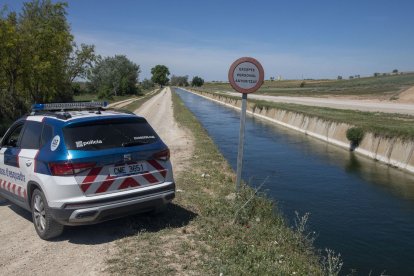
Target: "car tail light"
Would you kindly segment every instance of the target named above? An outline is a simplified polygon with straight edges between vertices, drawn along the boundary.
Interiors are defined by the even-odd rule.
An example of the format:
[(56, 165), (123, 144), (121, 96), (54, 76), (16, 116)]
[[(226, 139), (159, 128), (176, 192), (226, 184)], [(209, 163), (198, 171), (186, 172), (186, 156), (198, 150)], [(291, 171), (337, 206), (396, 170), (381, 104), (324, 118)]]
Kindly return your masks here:
[(64, 162), (62, 163), (49, 163), (49, 167), (51, 171), (52, 175), (59, 176), (69, 175), (73, 175), (81, 172), (88, 169), (95, 167), (96, 163), (91, 162), (79, 163)]
[(158, 152), (153, 155), (153, 158), (159, 160), (166, 161), (170, 159), (170, 151), (169, 149), (165, 149), (165, 150)]

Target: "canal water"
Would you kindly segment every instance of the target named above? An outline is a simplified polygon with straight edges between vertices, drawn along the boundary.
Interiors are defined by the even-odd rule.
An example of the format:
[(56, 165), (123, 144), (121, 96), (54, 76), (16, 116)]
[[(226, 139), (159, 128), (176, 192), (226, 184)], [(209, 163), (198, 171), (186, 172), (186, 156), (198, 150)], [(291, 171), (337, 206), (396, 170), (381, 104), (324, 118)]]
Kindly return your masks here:
[[(292, 223), (296, 210), (301, 214), (310, 212), (309, 230), (318, 234), (315, 244), (318, 249), (330, 248), (340, 253), (345, 264), (342, 270), (344, 274), (349, 273), (351, 269), (357, 269), (357, 275), (380, 275), (383, 271), (387, 275), (414, 275), (414, 176), (386, 166), (372, 160), (357, 156), (345, 150), (310, 137), (247, 115), (246, 128), (243, 179), (253, 186), (259, 186), (267, 176), (267, 181), (263, 188), (272, 199), (276, 201), (286, 220)], [(235, 171), (236, 169), (237, 150), (240, 112), (176, 88), (177, 93), (207, 131)]]

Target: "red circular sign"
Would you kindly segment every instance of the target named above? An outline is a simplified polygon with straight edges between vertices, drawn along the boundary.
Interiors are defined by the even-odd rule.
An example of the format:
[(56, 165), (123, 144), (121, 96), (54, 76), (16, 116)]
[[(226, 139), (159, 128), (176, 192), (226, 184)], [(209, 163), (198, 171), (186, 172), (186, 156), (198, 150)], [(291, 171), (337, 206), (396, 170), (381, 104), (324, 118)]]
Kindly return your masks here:
[(252, 93), (256, 91), (260, 88), (264, 81), (264, 71), (262, 66), (256, 59), (249, 57), (244, 57), (235, 61), (231, 66), (228, 73), (228, 78), (231, 85), (235, 90), (241, 93)]

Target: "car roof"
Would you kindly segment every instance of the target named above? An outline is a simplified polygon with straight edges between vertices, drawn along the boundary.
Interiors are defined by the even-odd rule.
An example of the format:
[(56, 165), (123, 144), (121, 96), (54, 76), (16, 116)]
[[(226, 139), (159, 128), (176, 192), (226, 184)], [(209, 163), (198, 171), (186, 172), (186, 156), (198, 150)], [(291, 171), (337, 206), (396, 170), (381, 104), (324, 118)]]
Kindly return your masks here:
[(126, 118), (132, 118), (141, 117), (132, 113), (116, 110), (100, 110), (96, 111), (86, 110), (71, 110), (73, 111), (55, 112), (33, 112), (25, 118), (25, 120), (32, 121), (37, 121), (42, 122), (46, 118), (63, 122), (69, 123), (87, 121), (92, 121), (96, 119)]

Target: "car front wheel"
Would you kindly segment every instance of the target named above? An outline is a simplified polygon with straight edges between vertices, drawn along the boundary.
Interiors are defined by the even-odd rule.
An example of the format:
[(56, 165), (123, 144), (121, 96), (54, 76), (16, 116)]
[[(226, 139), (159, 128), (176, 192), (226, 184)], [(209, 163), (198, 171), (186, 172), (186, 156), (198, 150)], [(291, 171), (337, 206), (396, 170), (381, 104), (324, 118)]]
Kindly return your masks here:
[(55, 221), (51, 216), (49, 211), (49, 207), (43, 192), (38, 189), (36, 189), (33, 193), (31, 200), (32, 212), (33, 221), (36, 231), (40, 238), (47, 240), (54, 238), (62, 234), (64, 226)]

